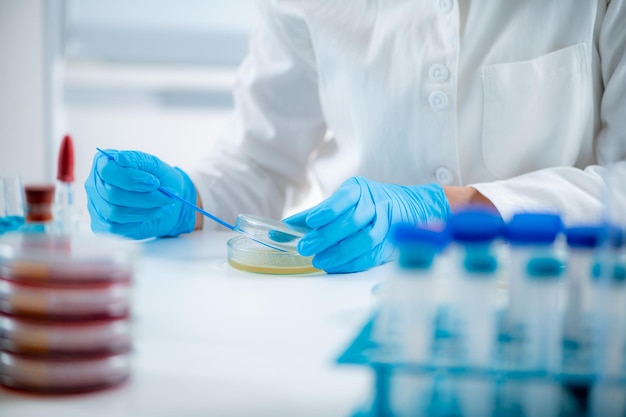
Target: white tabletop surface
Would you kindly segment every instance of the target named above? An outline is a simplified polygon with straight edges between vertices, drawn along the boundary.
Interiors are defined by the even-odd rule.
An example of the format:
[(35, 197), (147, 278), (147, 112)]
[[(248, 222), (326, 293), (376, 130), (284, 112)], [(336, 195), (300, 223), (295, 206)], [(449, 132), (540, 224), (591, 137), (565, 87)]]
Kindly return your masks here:
[(248, 273), (232, 269), (226, 261), (226, 241), (234, 235), (228, 232), (196, 233), (187, 236), (137, 243), (142, 249), (135, 280), (133, 308), (134, 343), (133, 372), (129, 381), (115, 388), (84, 394), (65, 396), (34, 395), (0, 388), (0, 417), (44, 416), (49, 417), (151, 416), (186, 417), (199, 416), (299, 416), (350, 416), (368, 397), (372, 379), (368, 369), (336, 365), (335, 360), (356, 334), (368, 316), (374, 303), (372, 289), (388, 272), (388, 265), (361, 273), (341, 275), (314, 274), (299, 276), (279, 276)]

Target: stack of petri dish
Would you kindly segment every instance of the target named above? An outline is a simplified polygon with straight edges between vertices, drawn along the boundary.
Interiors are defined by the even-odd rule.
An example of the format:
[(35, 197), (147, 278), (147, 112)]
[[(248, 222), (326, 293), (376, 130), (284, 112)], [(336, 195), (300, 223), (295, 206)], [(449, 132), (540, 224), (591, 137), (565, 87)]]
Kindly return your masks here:
[(131, 368), (130, 358), (132, 341), (130, 313), (131, 286), (136, 254), (133, 247), (121, 240), (90, 236), (59, 236), (44, 234), (9, 233), (0, 238), (0, 384), (11, 388), (42, 392), (67, 393), (95, 390), (120, 383), (129, 377)]

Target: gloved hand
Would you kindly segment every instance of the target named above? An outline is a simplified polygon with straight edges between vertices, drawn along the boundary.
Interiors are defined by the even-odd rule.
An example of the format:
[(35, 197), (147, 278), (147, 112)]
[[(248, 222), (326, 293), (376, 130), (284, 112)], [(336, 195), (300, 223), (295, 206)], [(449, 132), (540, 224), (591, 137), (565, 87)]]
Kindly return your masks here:
[(445, 220), (451, 211), (442, 187), (436, 184), (416, 186), (404, 186), (380, 183), (360, 177), (352, 177), (343, 183), (341, 187), (327, 199), (316, 206), (285, 219), (284, 222), (292, 226), (312, 228), (298, 243), (298, 252), (304, 256), (314, 255), (313, 266), (331, 273), (358, 272), (391, 260), (394, 248), (389, 239), (390, 226), (400, 223), (420, 224)]
[(99, 151), (94, 157), (91, 172), (85, 183), (85, 188), (88, 198), (88, 208), (91, 218), (91, 227), (94, 232), (108, 232), (136, 239), (165, 236), (174, 236), (192, 231), (195, 225), (195, 211), (191, 208), (159, 191), (157, 187), (162, 186), (192, 203), (196, 204), (196, 191), (194, 185), (188, 176), (178, 168), (170, 166), (154, 156), (136, 151), (124, 151), (106, 150), (114, 159), (113, 161)]

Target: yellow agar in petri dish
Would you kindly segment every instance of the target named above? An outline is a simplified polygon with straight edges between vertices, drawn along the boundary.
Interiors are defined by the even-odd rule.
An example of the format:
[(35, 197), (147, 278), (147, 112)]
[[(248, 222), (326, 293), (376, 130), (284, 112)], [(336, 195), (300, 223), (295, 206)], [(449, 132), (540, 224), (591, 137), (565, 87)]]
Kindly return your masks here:
[(305, 274), (318, 272), (322, 271), (312, 266), (312, 257), (304, 257), (293, 251), (287, 251), (283, 252), (268, 248), (244, 236), (238, 236), (231, 239), (227, 242), (228, 252), (228, 262), (233, 268), (244, 271), (256, 273), (282, 275)]

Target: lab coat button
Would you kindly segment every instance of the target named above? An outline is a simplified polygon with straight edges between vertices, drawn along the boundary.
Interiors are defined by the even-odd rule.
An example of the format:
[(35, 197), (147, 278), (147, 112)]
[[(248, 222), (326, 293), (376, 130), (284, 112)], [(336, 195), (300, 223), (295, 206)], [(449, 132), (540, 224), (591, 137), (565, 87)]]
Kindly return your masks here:
[(436, 63), (431, 66), (429, 70), (429, 76), (431, 80), (438, 83), (442, 83), (448, 80), (450, 74), (449, 70), (445, 65), (440, 63)]
[(429, 96), (429, 101), (430, 105), (433, 109), (437, 111), (443, 110), (448, 107), (449, 102), (448, 95), (442, 91), (437, 90), (432, 92)]
[(453, 0), (438, 0), (438, 4), (440, 9), (443, 13), (447, 13), (451, 12), (454, 6)]
[(454, 176), (451, 170), (445, 167), (438, 167), (435, 172), (435, 176), (438, 182), (444, 185), (449, 185), (453, 183), (454, 177)]

